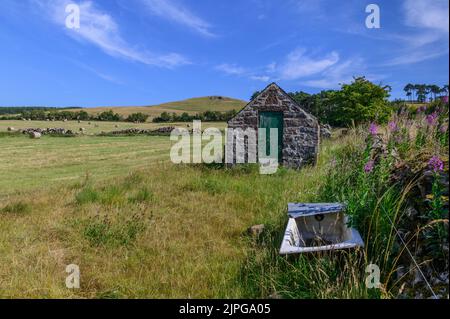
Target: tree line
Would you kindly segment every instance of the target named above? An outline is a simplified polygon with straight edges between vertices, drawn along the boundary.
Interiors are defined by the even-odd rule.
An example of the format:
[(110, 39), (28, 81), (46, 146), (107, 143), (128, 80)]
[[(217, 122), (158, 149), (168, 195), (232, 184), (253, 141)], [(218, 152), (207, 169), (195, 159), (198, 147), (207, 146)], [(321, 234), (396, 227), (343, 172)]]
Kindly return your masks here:
[(237, 114), (237, 110), (231, 110), (226, 112), (212, 111), (207, 111), (191, 115), (186, 112), (180, 114), (164, 112), (159, 116), (152, 119), (152, 121), (156, 123), (169, 122), (190, 122), (194, 120), (200, 120), (206, 122), (215, 122), (228, 121)]
[(427, 98), (429, 101), (433, 101), (443, 96), (448, 96), (449, 90), (449, 86), (445, 85), (441, 87), (437, 85), (433, 84), (430, 85), (426, 84), (414, 84), (408, 83), (404, 88), (405, 93), (407, 98), (410, 102), (416, 101), (420, 103), (423, 103), (427, 101)]
[(146, 122), (149, 116), (146, 114), (140, 113), (133, 113), (126, 117), (123, 116), (110, 110), (95, 114), (90, 114), (84, 110), (78, 111), (57, 111), (53, 109), (50, 111), (44, 108), (32, 109), (27, 108), (18, 115), (7, 115), (0, 118), (3, 120), (20, 120), (25, 119), (45, 121), (50, 120), (72, 120), (95, 121), (104, 121), (117, 122), (121, 121), (134, 122)]
[(20, 114), (24, 112), (36, 110), (45, 111), (51, 111), (69, 109), (81, 109), (81, 107), (69, 107), (57, 108), (53, 107), (37, 106), (16, 106), (14, 107), (0, 107), (0, 115)]

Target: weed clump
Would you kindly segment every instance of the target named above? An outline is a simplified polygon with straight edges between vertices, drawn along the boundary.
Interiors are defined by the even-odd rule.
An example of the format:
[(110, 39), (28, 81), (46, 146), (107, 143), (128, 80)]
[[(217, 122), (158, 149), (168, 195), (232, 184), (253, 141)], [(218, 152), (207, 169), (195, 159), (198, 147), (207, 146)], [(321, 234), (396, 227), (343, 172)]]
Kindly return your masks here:
[(131, 203), (135, 204), (144, 203), (148, 203), (154, 201), (154, 195), (148, 188), (144, 187), (144, 188), (139, 189), (137, 193), (129, 197), (128, 200)]
[(83, 232), (84, 237), (87, 239), (92, 246), (110, 246), (114, 247), (121, 246), (127, 246), (133, 243), (136, 239), (138, 235), (146, 229), (145, 219), (142, 214), (135, 214), (129, 217), (120, 217), (113, 219), (108, 215), (102, 215), (104, 216), (97, 215), (89, 219), (84, 223)]
[(30, 205), (29, 204), (22, 201), (20, 201), (13, 203), (9, 204), (1, 209), (0, 210), (1, 214), (7, 214), (22, 215), (30, 213), (32, 209)]
[(86, 186), (75, 196), (75, 200), (78, 205), (82, 205), (90, 203), (94, 203), (98, 201), (100, 197), (100, 193), (91, 186)]

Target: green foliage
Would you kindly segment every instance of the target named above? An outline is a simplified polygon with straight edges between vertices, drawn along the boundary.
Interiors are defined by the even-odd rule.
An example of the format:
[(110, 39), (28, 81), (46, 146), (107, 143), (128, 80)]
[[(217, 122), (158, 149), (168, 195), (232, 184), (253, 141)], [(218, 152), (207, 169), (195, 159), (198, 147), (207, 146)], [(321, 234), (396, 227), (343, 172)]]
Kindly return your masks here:
[(227, 121), (236, 115), (238, 113), (234, 110), (225, 112), (211, 111), (206, 111), (202, 113), (198, 113), (194, 115), (190, 115), (185, 112), (181, 114), (174, 113), (170, 114), (166, 112), (161, 113), (161, 115), (153, 119), (153, 122), (157, 123), (166, 122), (190, 122), (194, 120), (200, 120), (206, 122), (218, 122)]
[(95, 120), (102, 121), (122, 121), (123, 119), (121, 115), (117, 113), (115, 113), (111, 110), (107, 111), (105, 111), (100, 113), (96, 118), (95, 116)]
[(20, 201), (13, 203), (9, 204), (1, 209), (0, 208), (0, 213), (5, 214), (15, 214), (20, 215), (27, 214), (31, 212), (31, 207), (29, 204), (22, 201)]
[(99, 193), (91, 186), (87, 185), (75, 196), (75, 200), (78, 205), (83, 205), (85, 204), (97, 202), (99, 199)]
[(309, 112), (318, 118), (321, 123), (325, 123), (334, 124), (332, 116), (332, 111), (334, 106), (334, 102), (332, 99), (334, 91), (330, 90), (325, 90), (315, 94), (309, 94), (302, 91), (298, 92), (289, 93), (295, 102)]
[(101, 190), (100, 195), (100, 202), (104, 205), (114, 206), (118, 206), (124, 204), (125, 202), (125, 191), (122, 185), (108, 185)]
[(149, 115), (139, 112), (138, 113), (134, 113), (129, 115), (126, 120), (128, 122), (132, 122), (145, 123), (147, 120), (149, 116)]
[(140, 233), (145, 230), (146, 227), (145, 220), (142, 214), (135, 214), (128, 217), (118, 217), (114, 220), (108, 215), (101, 216), (97, 215), (91, 218), (84, 223), (83, 232), (85, 238), (89, 241), (92, 246), (104, 246), (106, 245), (115, 247), (118, 246), (126, 246), (132, 244)]
[(152, 192), (146, 187), (142, 187), (144, 188), (139, 189), (136, 194), (133, 195), (128, 198), (128, 201), (135, 204), (142, 203), (146, 203), (151, 202), (154, 200), (154, 196)]
[[(368, 243), (371, 236), (376, 234), (376, 241), (372, 241), (370, 245), (375, 247), (384, 242), (386, 242), (390, 234), (391, 225), (388, 218), (382, 215), (384, 212), (389, 213), (392, 220), (396, 220), (394, 215), (398, 204), (395, 199), (399, 197), (398, 189), (389, 187), (389, 177), (392, 160), (390, 156), (380, 158), (374, 165), (373, 169), (370, 171), (364, 168), (371, 159), (370, 145), (373, 143), (370, 137), (365, 148), (350, 144), (345, 146), (335, 153), (334, 164), (330, 168), (320, 194), (321, 201), (342, 202), (347, 204), (347, 213), (351, 219), (351, 224), (359, 229)], [(372, 222), (374, 217), (378, 218), (376, 225), (378, 229), (371, 232)]]
[[(367, 289), (365, 283), (364, 260), (360, 252), (335, 251), (330, 253), (306, 254), (293, 257), (280, 256), (277, 250), (266, 251), (262, 254), (256, 245), (250, 253), (247, 262), (240, 275), (239, 281), (247, 287), (248, 298), (266, 298), (319, 299), (337, 298), (344, 299), (379, 298), (380, 292), (374, 289)], [(278, 246), (283, 234), (269, 233), (258, 245), (269, 245)]]
[(321, 91), (320, 93), (311, 95), (304, 92), (299, 92), (289, 93), (292, 98), (301, 106), (318, 118), (321, 123), (328, 123), (335, 126), (345, 126), (356, 125), (373, 121), (377, 121), (381, 123), (386, 122), (393, 110), (388, 101), (390, 89), (388, 86), (382, 86), (374, 84), (363, 77), (353, 79), (355, 80), (350, 84), (343, 84), (340, 90), (334, 91), (333, 90)]
[(110, 110), (102, 112), (97, 115), (91, 115), (87, 112), (83, 110), (77, 111), (70, 111), (51, 108), (40, 108), (24, 109), (18, 108), (23, 111), (19, 115), (15, 115), (7, 116), (0, 117), (1, 120), (17, 120), (26, 119), (43, 121), (48, 120), (81, 120), (88, 121), (86, 120), (97, 121), (111, 121), (115, 122), (120, 121), (124, 121), (121, 115)]
[(332, 93), (330, 98), (333, 105), (330, 116), (332, 124), (340, 126), (348, 126), (352, 124), (358, 125), (364, 123), (375, 121), (380, 123), (384, 123), (388, 120), (392, 110), (387, 100), (389, 96), (390, 88), (386, 86), (382, 86), (376, 85), (362, 77), (356, 79), (350, 84), (343, 84), (341, 90)]
[[(364, 250), (329, 252), (291, 257), (278, 256), (278, 249), (283, 237), (285, 220), (274, 223), (264, 222), (267, 229), (260, 238), (250, 244), (253, 248), (249, 254), (239, 279), (247, 289), (249, 297), (266, 298), (271, 295), (287, 298), (384, 298), (395, 297), (404, 279), (396, 278), (395, 272), (399, 265), (404, 265), (412, 262), (400, 243), (393, 225), (406, 235), (405, 239), (411, 251), (416, 251), (415, 242), (420, 242), (420, 249), (425, 247), (427, 261), (440, 269), (448, 269), (448, 265), (442, 268), (446, 255), (444, 247), (449, 244), (444, 239), (448, 238), (448, 228), (443, 220), (449, 200), (441, 194), (445, 191), (435, 175), (428, 207), (420, 211), (415, 224), (411, 224), (411, 219), (404, 214), (417, 197), (416, 190), (412, 191), (417, 185), (416, 175), (400, 175), (397, 166), (407, 161), (407, 168), (423, 152), (430, 149), (441, 154), (448, 153), (448, 145), (444, 146), (439, 142), (440, 135), (435, 134), (439, 126), (445, 123), (449, 113), (440, 107), (438, 120), (427, 125), (426, 114), (415, 116), (406, 112), (393, 116), (385, 129), (380, 126), (377, 130), (379, 134), (367, 131), (367, 125), (354, 129), (336, 145), (330, 154), (331, 160), (324, 168), (324, 173), (318, 182), (318, 190), (313, 192), (312, 202), (342, 202), (346, 204), (346, 213), (350, 218), (350, 225), (358, 229), (362, 236), (365, 244)], [(368, 289), (365, 285), (365, 267), (371, 263), (378, 265), (381, 271), (382, 289)], [(419, 148), (415, 148), (415, 133), (423, 135), (423, 145)], [(422, 233), (418, 235), (416, 230), (423, 226)], [(423, 161), (418, 164), (423, 169)], [(422, 197), (417, 201), (424, 202)]]
[[(31, 106), (27, 107), (0, 107), (0, 115), (11, 115), (25, 113), (30, 112), (34, 112), (34, 111), (38, 113), (44, 111), (53, 111), (67, 109), (65, 108), (55, 108), (51, 107), (35, 106)], [(68, 107), (66, 108), (75, 109), (79, 107), (77, 107)]]

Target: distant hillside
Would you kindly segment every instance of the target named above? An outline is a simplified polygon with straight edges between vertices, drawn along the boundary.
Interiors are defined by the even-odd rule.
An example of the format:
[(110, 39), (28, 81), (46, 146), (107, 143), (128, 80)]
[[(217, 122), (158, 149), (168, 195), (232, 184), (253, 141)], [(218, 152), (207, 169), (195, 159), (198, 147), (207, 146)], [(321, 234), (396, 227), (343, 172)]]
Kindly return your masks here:
[(201, 97), (172, 102), (151, 106), (132, 106), (106, 107), (86, 108), (85, 111), (92, 114), (98, 113), (110, 109), (124, 116), (127, 116), (132, 113), (141, 112), (150, 115), (150, 117), (154, 117), (159, 116), (162, 112), (177, 113), (181, 113), (186, 112), (190, 114), (193, 114), (206, 111), (218, 111), (223, 112), (231, 110), (239, 110), (243, 108), (247, 102), (242, 100), (235, 99), (227, 97), (215, 96), (210, 96), (206, 97)]

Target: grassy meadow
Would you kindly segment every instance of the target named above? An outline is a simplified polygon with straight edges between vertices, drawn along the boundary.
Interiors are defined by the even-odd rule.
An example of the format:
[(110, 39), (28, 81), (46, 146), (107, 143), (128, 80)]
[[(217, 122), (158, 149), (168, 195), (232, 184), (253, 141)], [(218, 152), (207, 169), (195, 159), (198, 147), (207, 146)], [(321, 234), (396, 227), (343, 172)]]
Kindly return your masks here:
[(62, 185), (80, 180), (86, 176), (91, 176), (96, 179), (105, 179), (125, 174), (135, 169), (151, 167), (160, 162), (170, 160), (168, 151), (170, 142), (168, 138), (156, 136), (148, 137), (139, 136), (133, 137), (99, 137), (89, 136), (72, 138), (68, 137), (54, 137), (46, 136), (38, 140), (32, 140), (26, 136), (0, 138), (0, 156), (2, 160), (0, 166), (0, 173), (2, 177), (0, 181), (0, 197), (19, 191), (25, 191), (35, 189), (41, 189), (58, 188)]
[[(159, 162), (169, 161), (169, 152), (171, 143), (168, 137), (156, 136), (93, 136), (100, 133), (130, 128), (149, 129), (155, 129), (166, 126), (183, 127), (187, 128), (188, 123), (152, 123), (102, 122), (80, 123), (76, 121), (60, 122), (34, 121), (0, 121), (0, 133), (6, 134), (0, 141), (0, 156), (2, 160), (0, 166), (0, 197), (18, 191), (23, 191), (38, 188), (58, 187), (62, 184), (76, 180), (87, 175), (102, 179), (122, 175), (134, 169), (150, 167)], [(54, 128), (61, 127), (77, 132), (81, 126), (86, 129), (82, 136), (75, 137), (60, 137), (44, 136), (38, 140), (31, 140), (27, 135), (15, 134), (8, 134), (7, 128), (12, 126), (15, 130), (30, 128)], [(221, 122), (203, 122), (201, 128), (215, 127), (223, 130), (227, 124)]]
[[(448, 128), (444, 131), (447, 112), (438, 117), (419, 114), (416, 119), (394, 117), (387, 127), (372, 125), (347, 130), (346, 134), (336, 131), (331, 139), (322, 141), (317, 165), (295, 170), (280, 168), (275, 175), (260, 175), (257, 166), (241, 165), (231, 169), (216, 165), (176, 165), (169, 162), (170, 139), (166, 136), (127, 136), (115, 137), (88, 135), (73, 137), (43, 137), (37, 140), (18, 134), (0, 134), (0, 297), (41, 298), (340, 298), (394, 298), (400, 294), (412, 299), (420, 288), (427, 292), (423, 285), (410, 291), (404, 279), (416, 271), (408, 268), (402, 278), (396, 276), (399, 266), (410, 262), (397, 242), (391, 219), (400, 230), (412, 221), (404, 213), (411, 200), (418, 199), (425, 209), (407, 243), (425, 243), (410, 249), (425, 252), (421, 266), (432, 263), (437, 271), (448, 270), (448, 255), (440, 248), (448, 228), (448, 211), (443, 210), (448, 201), (437, 181), (440, 173), (448, 175)], [(347, 203), (352, 225), (359, 229), (366, 244), (364, 249), (286, 257), (278, 255), (278, 251), (287, 221), (286, 210), (287, 202), (323, 202), (338, 201)], [(435, 181), (424, 202), (411, 191), (421, 181), (416, 177), (427, 168), (431, 156), (441, 162), (434, 171)], [(367, 289), (365, 268), (370, 262), (381, 266), (381, 289)], [(81, 275), (81, 288), (72, 290), (65, 287), (65, 267), (70, 264), (79, 265)], [(247, 234), (248, 226), (265, 224), (264, 234), (256, 238)], [(398, 172), (394, 169), (411, 168), (412, 177), (392, 183)], [(448, 298), (448, 288), (437, 285), (441, 295)], [(33, 127), (40, 123), (28, 122)], [(9, 127), (13, 123), (0, 123)]]
[[(168, 137), (45, 137), (38, 141), (20, 136), (0, 138), (2, 160), (0, 170), (3, 178), (1, 182), (0, 231), (0, 297), (138, 298), (189, 297), (252, 297), (254, 293), (242, 284), (242, 275), (250, 249), (255, 244), (245, 233), (249, 226), (259, 223), (277, 224), (284, 220), (286, 201), (313, 199), (321, 169), (307, 168), (299, 172), (281, 169), (275, 176), (260, 175), (256, 167), (248, 166), (227, 170), (203, 166), (175, 165), (167, 161), (170, 145)], [(81, 272), (81, 290), (65, 289), (65, 266), (73, 263), (79, 265)], [(329, 145), (324, 144), (322, 161), (326, 161)]]

